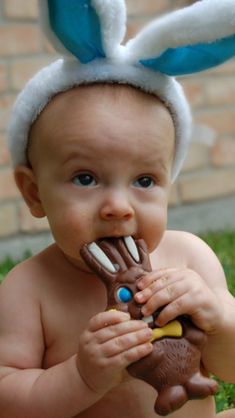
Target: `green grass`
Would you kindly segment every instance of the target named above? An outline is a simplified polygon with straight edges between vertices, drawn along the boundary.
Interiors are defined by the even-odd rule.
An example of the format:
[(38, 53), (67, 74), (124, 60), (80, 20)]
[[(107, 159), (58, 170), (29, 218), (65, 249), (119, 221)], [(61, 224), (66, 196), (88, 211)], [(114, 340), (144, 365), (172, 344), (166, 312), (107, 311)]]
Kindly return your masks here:
[[(209, 233), (202, 236), (202, 237), (216, 253), (222, 264), (226, 275), (229, 289), (235, 297), (235, 232), (224, 232), (222, 233)], [(226, 384), (220, 381), (219, 382), (220, 388), (216, 396), (216, 402), (217, 412), (219, 412), (226, 409), (235, 408), (235, 384)], [(2, 281), (7, 273), (17, 263), (13, 262), (9, 256), (5, 261), (0, 264), (0, 282)], [(24, 259), (28, 257), (30, 253), (25, 253)]]
[[(213, 233), (207, 234), (202, 237), (214, 251), (217, 255), (221, 262), (226, 275), (228, 286), (231, 293), (235, 296), (235, 232), (229, 232), (225, 233)], [(216, 404), (217, 412), (219, 412), (226, 409), (235, 408), (235, 384), (226, 384), (218, 380), (219, 384), (219, 390), (216, 396)]]
[(8, 272), (9, 271), (13, 268), (15, 264), (10, 257), (7, 257), (0, 265), (0, 282), (2, 282), (5, 276)]
[(31, 255), (29, 251), (26, 251), (21, 260), (15, 261), (13, 261), (11, 257), (6, 257), (6, 259), (1, 263), (0, 264), (0, 283), (1, 283), (7, 274), (15, 265), (29, 257)]

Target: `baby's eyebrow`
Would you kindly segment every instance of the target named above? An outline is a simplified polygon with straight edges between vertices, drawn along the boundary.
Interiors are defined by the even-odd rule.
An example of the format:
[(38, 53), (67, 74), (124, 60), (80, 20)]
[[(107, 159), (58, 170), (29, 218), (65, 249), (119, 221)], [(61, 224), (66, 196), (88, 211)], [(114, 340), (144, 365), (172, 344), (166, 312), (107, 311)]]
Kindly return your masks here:
[(81, 150), (77, 151), (74, 150), (68, 153), (64, 159), (63, 158), (62, 164), (65, 165), (74, 161), (84, 161), (88, 161), (92, 158), (87, 154), (85, 153)]
[(63, 159), (63, 165), (64, 165), (71, 161), (79, 158), (79, 154), (78, 153), (73, 151), (74, 152), (69, 153), (66, 157), (66, 158)]
[(148, 168), (153, 169), (157, 169), (159, 168), (165, 171), (167, 170), (167, 164), (165, 160), (161, 158), (158, 158), (151, 156), (149, 158), (145, 158), (143, 155), (143, 167), (145, 166), (148, 170)]

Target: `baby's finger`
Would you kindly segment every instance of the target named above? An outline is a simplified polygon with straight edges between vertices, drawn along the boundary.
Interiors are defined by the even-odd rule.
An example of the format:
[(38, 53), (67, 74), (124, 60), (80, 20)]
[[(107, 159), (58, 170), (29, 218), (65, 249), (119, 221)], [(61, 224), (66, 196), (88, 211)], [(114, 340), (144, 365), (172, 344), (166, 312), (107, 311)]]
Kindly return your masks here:
[(117, 310), (113, 310), (111, 311), (101, 312), (90, 319), (88, 327), (89, 331), (94, 332), (105, 327), (116, 324), (126, 321), (130, 321), (130, 317), (129, 313), (122, 312)]
[(144, 321), (136, 320), (129, 320), (131, 321), (126, 321), (113, 325), (108, 326), (99, 330), (95, 332), (95, 339), (98, 344), (102, 344), (116, 337), (117, 337), (144, 329), (148, 327), (148, 326)]
[(152, 336), (152, 331), (151, 329), (147, 327), (147, 328), (134, 332), (119, 336), (114, 338), (103, 344), (101, 350), (102, 348), (103, 355), (106, 357), (114, 357), (122, 353), (124, 353), (133, 348), (146, 343), (150, 343), (150, 340)]
[(150, 285), (141, 291), (137, 293), (136, 292), (135, 298), (136, 302), (142, 304), (148, 301), (154, 293), (156, 293), (170, 286), (175, 282), (177, 281), (179, 283), (183, 278), (180, 274), (179, 272), (174, 274), (165, 276), (162, 277), (157, 280), (153, 281)]
[(156, 324), (161, 327), (165, 325), (170, 321), (174, 320), (176, 318), (181, 315), (188, 314), (189, 316), (192, 312), (192, 305), (189, 298), (187, 293), (184, 294), (174, 300), (163, 308), (156, 320)]
[(141, 310), (143, 315), (146, 316), (150, 315), (159, 308), (168, 304), (177, 299), (184, 294), (189, 291), (188, 287), (184, 280), (178, 280), (180, 281), (170, 283), (170, 284), (166, 286), (161, 290), (155, 293), (150, 294), (149, 297), (144, 305)]
[(168, 279), (171, 274), (172, 273), (177, 271), (179, 269), (173, 268), (166, 268), (162, 269), (159, 269), (159, 270), (148, 273), (140, 278), (137, 283), (137, 287), (141, 290), (145, 289), (153, 283), (159, 280), (160, 279)]
[(121, 368), (125, 368), (129, 366), (131, 364), (137, 361), (151, 353), (153, 349), (153, 347), (152, 343), (148, 342), (147, 343), (141, 344), (130, 349), (122, 353), (117, 357), (119, 357), (118, 361), (116, 357), (113, 357), (113, 361), (118, 362), (119, 360), (119, 364)]

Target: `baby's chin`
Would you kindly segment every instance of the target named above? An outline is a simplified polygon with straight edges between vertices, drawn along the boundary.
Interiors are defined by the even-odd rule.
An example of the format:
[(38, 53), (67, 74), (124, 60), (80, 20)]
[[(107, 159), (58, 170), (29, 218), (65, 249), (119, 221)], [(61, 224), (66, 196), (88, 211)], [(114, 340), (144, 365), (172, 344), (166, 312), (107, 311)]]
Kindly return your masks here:
[(81, 271), (85, 273), (91, 273), (91, 271), (89, 268), (80, 256), (80, 254), (79, 250), (78, 250), (76, 255), (72, 255), (62, 249), (60, 249), (61, 252), (65, 260), (72, 266)]

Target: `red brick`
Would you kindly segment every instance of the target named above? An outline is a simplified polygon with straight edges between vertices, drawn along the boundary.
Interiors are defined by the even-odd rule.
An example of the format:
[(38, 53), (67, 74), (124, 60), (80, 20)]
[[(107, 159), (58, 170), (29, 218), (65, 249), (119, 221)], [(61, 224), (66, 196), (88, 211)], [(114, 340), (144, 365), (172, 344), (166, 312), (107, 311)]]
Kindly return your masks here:
[(135, 19), (130, 19), (127, 24), (127, 30), (125, 40), (124, 42), (132, 38), (144, 27), (146, 23), (146, 19), (140, 18), (133, 18)]
[(198, 122), (207, 125), (213, 129), (218, 133), (224, 135), (230, 134), (234, 134), (235, 132), (235, 108), (229, 108), (225, 109), (219, 108), (221, 109), (206, 109), (197, 113), (196, 117), (196, 121), (200, 121)]
[(190, 146), (188, 154), (183, 166), (182, 171), (183, 172), (191, 171), (195, 170), (200, 169), (203, 167), (208, 167), (210, 164), (210, 156), (209, 147), (203, 144), (197, 143), (192, 143)]
[(170, 3), (171, 9), (177, 9), (188, 6), (194, 3), (199, 0), (170, 0)]
[(0, 97), (0, 130), (5, 130), (7, 126), (10, 114), (15, 97), (11, 95), (6, 94), (1, 96)]
[(0, 27), (0, 55), (7, 56), (18, 54), (26, 54), (39, 52), (41, 47), (41, 35), (38, 27), (31, 24), (21, 24), (23, 25), (18, 25), (4, 26)]
[(234, 104), (235, 102), (235, 82), (234, 75), (230, 77), (228, 76), (225, 78), (218, 78), (220, 77), (214, 78), (208, 79), (208, 80), (205, 87), (206, 87), (206, 101), (208, 105), (210, 105), (215, 106), (213, 105)]
[(188, 175), (184, 176), (180, 179), (179, 184), (180, 194), (183, 202), (193, 202), (226, 196), (230, 195), (235, 193), (235, 167), (230, 169), (224, 169), (216, 170), (208, 172), (203, 172), (192, 175)]
[(9, 204), (0, 205), (0, 237), (5, 237), (15, 233), (18, 231), (18, 230), (17, 210), (14, 204), (9, 203)]
[(186, 95), (191, 105), (191, 106), (195, 107), (200, 106), (205, 102), (204, 83), (205, 82), (200, 79), (188, 78), (184, 78), (182, 82), (181, 83), (184, 89)]
[(20, 196), (20, 194), (15, 183), (13, 176), (12, 170), (9, 168), (2, 168), (0, 171), (0, 200), (6, 200), (10, 198), (15, 198)]
[(28, 208), (24, 202), (23, 201), (20, 205), (20, 230), (23, 232), (38, 232), (48, 230), (49, 228), (48, 222), (46, 217), (44, 218), (36, 218), (32, 216)]
[(157, 0), (159, 1), (153, 0), (127, 0), (126, 2), (127, 6), (127, 10), (129, 15), (135, 15), (133, 16), (139, 15), (143, 16), (144, 15), (155, 15), (159, 14), (168, 9), (168, 5), (166, 0)]
[(6, 91), (8, 87), (8, 83), (7, 68), (6, 64), (2, 63), (0, 63), (0, 92), (2, 92)]
[(217, 141), (212, 149), (212, 160), (214, 165), (217, 166), (224, 166), (228, 165), (233, 164), (235, 165), (235, 137), (234, 139), (228, 138), (221, 138), (223, 139)]
[(0, 133), (0, 165), (5, 165), (9, 163), (10, 159), (6, 143), (6, 138), (4, 134), (2, 133)]
[(13, 61), (10, 68), (10, 77), (11, 87), (16, 90), (21, 90), (26, 83), (38, 70), (52, 62), (55, 59), (52, 57), (42, 57), (36, 56), (32, 58), (20, 58)]
[(36, 19), (38, 16), (38, 5), (37, 0), (4, 0), (4, 14), (7, 18), (14, 19)]
[[(42, 36), (42, 43), (43, 51), (47, 53), (52, 54), (55, 56), (57, 53), (54, 47), (49, 41), (46, 37), (47, 36)], [(59, 56), (61, 57), (61, 53)]]

